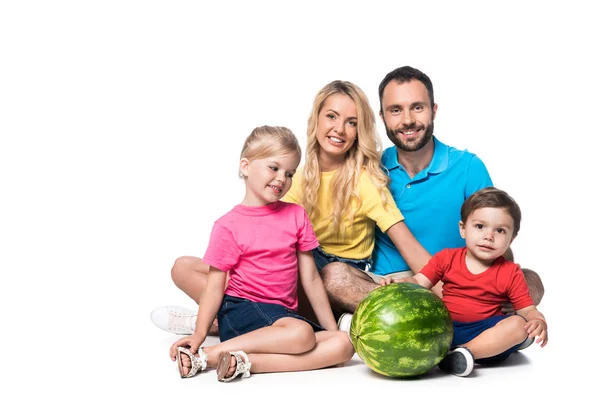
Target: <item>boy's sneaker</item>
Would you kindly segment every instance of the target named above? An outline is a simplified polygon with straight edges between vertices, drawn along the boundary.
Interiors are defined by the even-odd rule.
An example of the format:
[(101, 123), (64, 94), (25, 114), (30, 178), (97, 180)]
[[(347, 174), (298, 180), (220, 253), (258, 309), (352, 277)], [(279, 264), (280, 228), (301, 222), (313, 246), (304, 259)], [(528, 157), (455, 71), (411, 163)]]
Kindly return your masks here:
[(530, 346), (534, 343), (535, 339), (535, 337), (531, 338), (528, 337), (517, 349), (517, 351), (523, 350)]
[(474, 358), (471, 352), (465, 347), (458, 346), (450, 350), (444, 359), (440, 362), (439, 367), (442, 370), (455, 375), (462, 377), (468, 376), (472, 372), (474, 365)]
[(152, 311), (151, 316), (152, 322), (158, 327), (163, 330), (174, 334), (183, 335), (190, 335), (194, 333), (196, 321), (197, 313), (179, 306), (166, 306), (162, 307), (159, 307)]
[(350, 330), (353, 314), (349, 313), (343, 313), (338, 320), (337, 325), (339, 330), (345, 332), (349, 335), (350, 334)]

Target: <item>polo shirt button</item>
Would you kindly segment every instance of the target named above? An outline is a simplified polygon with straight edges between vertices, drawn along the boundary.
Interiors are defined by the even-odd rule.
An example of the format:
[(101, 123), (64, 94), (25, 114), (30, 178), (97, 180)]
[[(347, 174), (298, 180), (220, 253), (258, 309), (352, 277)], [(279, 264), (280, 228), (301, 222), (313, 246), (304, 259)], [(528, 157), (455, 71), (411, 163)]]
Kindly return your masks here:
[(411, 186), (412, 185), (408, 184), (407, 183), (406, 188), (410, 188)]

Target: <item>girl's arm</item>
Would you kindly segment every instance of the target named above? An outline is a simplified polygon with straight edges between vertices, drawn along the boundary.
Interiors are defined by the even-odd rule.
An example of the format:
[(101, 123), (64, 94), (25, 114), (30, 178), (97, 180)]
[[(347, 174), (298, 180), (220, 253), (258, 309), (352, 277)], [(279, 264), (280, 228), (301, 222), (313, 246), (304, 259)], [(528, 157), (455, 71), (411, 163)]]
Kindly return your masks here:
[(188, 346), (192, 353), (196, 353), (208, 334), (208, 331), (221, 305), (224, 293), (226, 283), (227, 273), (214, 267), (210, 266), (206, 287), (199, 302), (203, 306), (199, 307), (195, 329), (194, 333), (190, 336), (180, 339), (173, 344), (170, 349), (171, 359), (174, 360), (177, 352), (177, 347), (182, 346)]
[(431, 256), (417, 240), (409, 229), (404, 221), (400, 221), (389, 228), (387, 232), (386, 232), (412, 271), (416, 274), (425, 266), (431, 257)]
[(300, 280), (309, 301), (314, 311), (320, 325), (329, 331), (334, 331), (338, 329), (329, 301), (324, 285), (316, 267), (313, 256), (311, 251), (302, 252), (298, 251), (297, 254), (298, 258), (299, 272)]

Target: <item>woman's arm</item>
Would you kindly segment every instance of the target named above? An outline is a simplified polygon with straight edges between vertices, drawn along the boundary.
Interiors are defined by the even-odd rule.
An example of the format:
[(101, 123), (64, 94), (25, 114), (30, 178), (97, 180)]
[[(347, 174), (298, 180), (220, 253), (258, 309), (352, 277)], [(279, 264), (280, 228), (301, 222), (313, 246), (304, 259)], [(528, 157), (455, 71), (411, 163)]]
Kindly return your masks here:
[(337, 324), (334, 317), (324, 285), (316, 267), (313, 256), (311, 251), (303, 252), (297, 251), (299, 271), (300, 280), (308, 299), (321, 326), (328, 330), (334, 331), (337, 330)]

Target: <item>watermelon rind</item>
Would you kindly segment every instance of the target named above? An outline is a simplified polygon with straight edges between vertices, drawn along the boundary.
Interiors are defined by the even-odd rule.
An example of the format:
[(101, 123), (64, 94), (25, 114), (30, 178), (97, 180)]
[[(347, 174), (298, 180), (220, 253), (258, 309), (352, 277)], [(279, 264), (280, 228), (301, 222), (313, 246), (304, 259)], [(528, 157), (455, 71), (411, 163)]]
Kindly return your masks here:
[(403, 282), (380, 287), (371, 292), (358, 306), (353, 316), (350, 331), (350, 338), (357, 353), (367, 366), (377, 373), (391, 377), (412, 377), (427, 373), (441, 361), (447, 353), (451, 345), (453, 334), (452, 320), (448, 311), (442, 300), (429, 290), (413, 283)]

